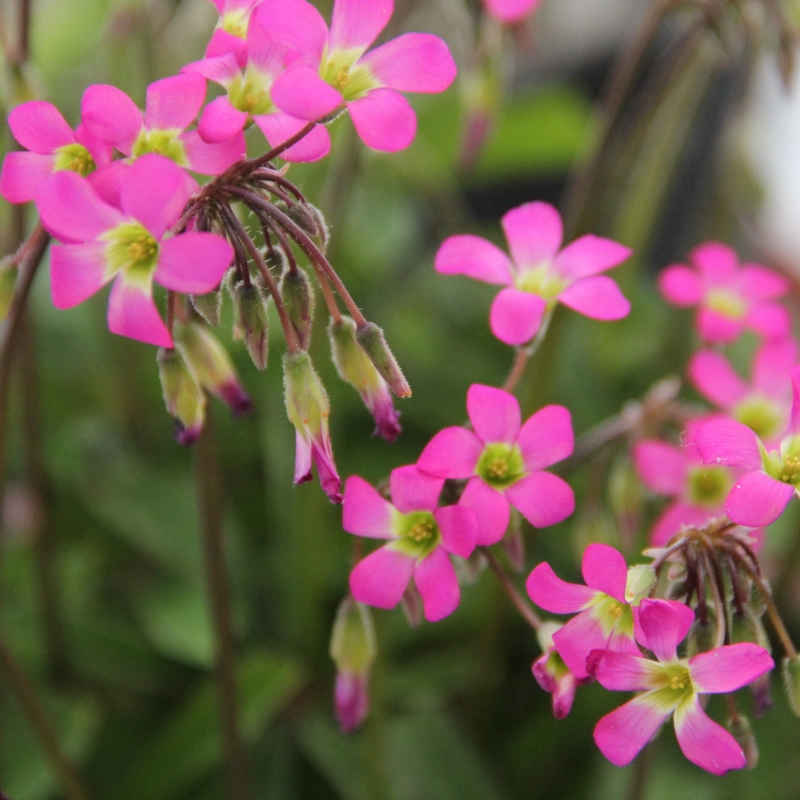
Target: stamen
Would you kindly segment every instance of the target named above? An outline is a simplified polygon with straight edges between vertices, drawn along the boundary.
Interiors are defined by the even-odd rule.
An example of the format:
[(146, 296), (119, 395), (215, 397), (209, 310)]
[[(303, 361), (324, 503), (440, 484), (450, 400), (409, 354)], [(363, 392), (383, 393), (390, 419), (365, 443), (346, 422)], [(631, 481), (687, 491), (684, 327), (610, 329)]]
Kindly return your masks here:
[(490, 479), (504, 479), (509, 474), (509, 466), (506, 458), (498, 458), (491, 462), (487, 468), (487, 474)]
[(613, 619), (617, 619), (622, 616), (623, 610), (623, 605), (618, 602), (614, 602), (609, 608), (607, 612), (609, 616)]
[(435, 525), (430, 521), (421, 521), (412, 526), (407, 535), (410, 538), (418, 542), (422, 542), (431, 538), (435, 532)]
[(800, 478), (800, 456), (790, 456), (785, 459), (779, 479), (783, 482), (793, 484)]

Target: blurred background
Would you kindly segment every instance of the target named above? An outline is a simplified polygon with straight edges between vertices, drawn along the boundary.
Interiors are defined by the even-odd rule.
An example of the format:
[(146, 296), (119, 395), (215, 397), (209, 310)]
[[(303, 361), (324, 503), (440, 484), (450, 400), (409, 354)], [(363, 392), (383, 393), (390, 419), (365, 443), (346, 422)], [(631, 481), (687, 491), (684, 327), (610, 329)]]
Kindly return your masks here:
[[(399, 404), (404, 432), (393, 446), (371, 436), (373, 424), (352, 388), (340, 382), (332, 365), (321, 307), (311, 353), (330, 395), (333, 443), (340, 473), (379, 482), (395, 467), (414, 461), (435, 431), (464, 420), (466, 390), (471, 383), (501, 384), (514, 355), (488, 331), (488, 310), (495, 289), (463, 278), (438, 276), (431, 265), (445, 236), (471, 231), (502, 244), (499, 217), (513, 206), (536, 199), (563, 205), (573, 235), (589, 231), (623, 240), (637, 255), (614, 273), (634, 307), (626, 320), (602, 324), (558, 309), (550, 336), (519, 387), (524, 417), (547, 402), (567, 405), (580, 435), (666, 375), (681, 375), (693, 346), (689, 313), (669, 309), (654, 290), (654, 274), (705, 239), (718, 238), (791, 274), (800, 268), (800, 84), (780, 80), (787, 52), (756, 1), (742, 4), (687, 45), (685, 33), (702, 2), (665, 19), (650, 43), (592, 183), (577, 183), (572, 170), (590, 164), (605, 131), (596, 104), (620, 49), (634, 41), (651, 5), (643, 0), (546, 0), (531, 19), (511, 30), (489, 24), (476, 1), (398, 0), (390, 31), (427, 30), (445, 37), (459, 62), (461, 77), (445, 95), (412, 97), (421, 124), (414, 146), (395, 156), (366, 151), (346, 118), (332, 125), (333, 154), (318, 165), (291, 166), (291, 176), (331, 224), (330, 258), (367, 316), (383, 327), (415, 393)], [(636, 789), (636, 766), (616, 769), (593, 746), (592, 726), (622, 699), (593, 685), (579, 690), (571, 716), (559, 722), (529, 669), (539, 646), (488, 572), (464, 571), (461, 606), (449, 619), (412, 630), (401, 610), (374, 613), (379, 651), (371, 676), (371, 715), (360, 732), (340, 735), (331, 702), (335, 668), (327, 649), (336, 607), (346, 591), (353, 543), (316, 481), (293, 489), (294, 433), (283, 406), (279, 334), (266, 373), (256, 373), (242, 345), (231, 340), (231, 310), (227, 299), (219, 330), (255, 403), (253, 414), (235, 421), (213, 400), (210, 415), (225, 487), (225, 545), (232, 588), (243, 736), (247, 741), (254, 799), (272, 800), (484, 800), (553, 798), (794, 798), (800, 766), (800, 728), (773, 676), (775, 708), (753, 723), (762, 754), (759, 768), (716, 779), (685, 761), (666, 727), (651, 750), (647, 786)], [(63, 746), (98, 800), (209, 800), (225, 797), (224, 757), (212, 675), (214, 645), (204, 578), (192, 454), (172, 441), (172, 421), (164, 409), (153, 348), (107, 333), (104, 293), (70, 311), (55, 312), (44, 266), (35, 284), (11, 390), (0, 555), (0, 634), (34, 684)], [(83, 91), (91, 83), (114, 83), (143, 105), (146, 85), (201, 57), (217, 16), (209, 0), (33, 0), (30, 61), (19, 72), (4, 64), (0, 111), (32, 96), (52, 101), (76, 125)], [(580, 553), (590, 540), (607, 541), (635, 559), (660, 508), (634, 478), (623, 440), (568, 476), (578, 495), (578, 510), (567, 522), (542, 531), (525, 530), (528, 570), (547, 559), (564, 578), (577, 579)], [(6, 676), (0, 675), (0, 787), (11, 800), (44, 800), (66, 795)], [(800, 635), (800, 538), (794, 509), (770, 530), (765, 554), (789, 628)], [(0, 0), (2, 39), (14, 39), (16, 1)], [(0, 254), (12, 249), (11, 210), (0, 205)], [(745, 373), (755, 341), (744, 339), (732, 356)], [(466, 135), (478, 119), (485, 134), (476, 144)], [(251, 154), (264, 150), (252, 131)]]

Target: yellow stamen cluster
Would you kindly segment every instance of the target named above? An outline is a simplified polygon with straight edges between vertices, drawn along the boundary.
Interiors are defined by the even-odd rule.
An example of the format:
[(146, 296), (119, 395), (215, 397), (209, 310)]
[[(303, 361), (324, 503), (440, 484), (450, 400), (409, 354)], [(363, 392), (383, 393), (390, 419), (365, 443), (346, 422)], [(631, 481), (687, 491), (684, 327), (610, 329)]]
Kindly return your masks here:
[(345, 68), (338, 71), (332, 83), (333, 87), (340, 91), (344, 90), (346, 86), (350, 83), (351, 77), (347, 68)]
[(66, 168), (83, 176), (87, 175), (95, 169), (95, 162), (89, 153), (85, 151), (76, 154), (71, 158)]
[(783, 482), (793, 484), (800, 478), (800, 457), (796, 456), (790, 456), (785, 459), (779, 478)]
[(507, 459), (503, 458), (498, 458), (490, 463), (486, 470), (487, 476), (491, 479), (503, 479), (508, 476), (509, 468)]
[(690, 686), (691, 686), (691, 679), (688, 670), (684, 669), (680, 674), (673, 675), (670, 681), (670, 688), (674, 690), (682, 690)]
[(418, 542), (422, 542), (431, 538), (435, 532), (435, 528), (433, 523), (429, 521), (422, 521), (413, 525), (411, 529), (408, 532), (407, 536), (412, 539)]
[(615, 601), (608, 609), (607, 613), (612, 619), (616, 619), (620, 618), (623, 612), (623, 604)]
[(158, 247), (156, 241), (149, 235), (143, 234), (134, 241), (129, 244), (127, 250), (132, 260), (136, 262), (141, 262), (151, 259), (157, 253)]

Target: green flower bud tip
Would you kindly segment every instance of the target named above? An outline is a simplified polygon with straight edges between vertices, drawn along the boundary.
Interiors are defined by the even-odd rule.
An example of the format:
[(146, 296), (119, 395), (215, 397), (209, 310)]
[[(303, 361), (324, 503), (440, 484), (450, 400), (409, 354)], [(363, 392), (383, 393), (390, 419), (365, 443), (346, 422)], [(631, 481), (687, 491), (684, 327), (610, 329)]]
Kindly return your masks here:
[(197, 312), (204, 319), (211, 325), (215, 327), (219, 324), (222, 301), (222, 293), (221, 288), (203, 295), (190, 295), (190, 299), (193, 307)]
[(310, 344), (312, 329), (315, 296), (307, 275), (303, 270), (299, 268), (294, 272), (288, 270), (284, 273), (281, 285), (281, 296), (292, 326), (296, 333), (301, 350), (307, 350)]
[(367, 322), (357, 330), (356, 336), (359, 343), (368, 356), (379, 373), (384, 379), (395, 394), (400, 397), (410, 397), (412, 393), (410, 387), (398, 365), (385, 340), (383, 332), (378, 326), (370, 322)]
[(788, 657), (784, 659), (783, 668), (783, 674), (785, 686), (789, 703), (795, 715), (800, 717), (800, 657), (792, 658)]
[(634, 606), (638, 606), (641, 601), (647, 596), (655, 584), (657, 578), (655, 570), (649, 565), (634, 565), (628, 569), (625, 597), (626, 602)]
[(329, 650), (331, 657), (339, 669), (354, 673), (366, 673), (377, 654), (377, 644), (372, 617), (368, 607), (356, 602), (349, 595), (340, 604), (333, 626)]
[(206, 399), (199, 382), (193, 370), (177, 349), (159, 348), (157, 355), (157, 360), (164, 399), (168, 411), (176, 420), (175, 438), (181, 445), (191, 445), (198, 439), (204, 423)]
[(268, 318), (266, 300), (262, 289), (252, 284), (247, 287), (243, 282), (237, 284), (234, 291), (235, 324), (244, 340), (254, 365), (261, 370), (265, 369), (267, 365), (268, 349)]

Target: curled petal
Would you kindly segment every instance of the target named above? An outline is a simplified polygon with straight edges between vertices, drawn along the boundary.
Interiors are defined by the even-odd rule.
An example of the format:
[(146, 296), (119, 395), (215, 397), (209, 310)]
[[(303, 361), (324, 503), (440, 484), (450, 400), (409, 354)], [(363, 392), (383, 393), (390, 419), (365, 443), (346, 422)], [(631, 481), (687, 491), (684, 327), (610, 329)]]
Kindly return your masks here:
[(359, 61), (369, 67), (372, 74), (381, 85), (394, 90), (415, 92), (436, 93), (445, 91), (453, 81), (457, 72), (455, 63), (445, 42), (435, 35), (422, 33), (409, 33), (398, 37), (371, 51)]
[(559, 253), (555, 261), (555, 267), (558, 273), (570, 280), (576, 280), (595, 275), (618, 265), (628, 258), (632, 253), (631, 249), (612, 240), (590, 235), (585, 235), (570, 244)]
[(468, 415), (478, 437), (485, 443), (501, 442), (513, 444), (520, 429), (521, 416), (519, 404), (515, 397), (504, 390), (479, 384), (474, 384), (468, 389), (467, 400)]
[(630, 763), (643, 748), (655, 735), (672, 711), (664, 710), (663, 706), (653, 701), (649, 692), (632, 700), (600, 719), (594, 730), (594, 739), (598, 747), (606, 758), (617, 766), (624, 766)]
[(558, 298), (561, 303), (590, 318), (607, 321), (617, 320), (626, 317), (630, 310), (630, 303), (624, 296), (617, 285), (612, 279), (605, 276), (592, 276), (575, 282), (564, 290)]
[(698, 654), (689, 660), (690, 677), (695, 690), (700, 693), (725, 693), (735, 691), (749, 684), (775, 667), (774, 661), (765, 649), (753, 643), (742, 642)]
[(403, 96), (392, 89), (385, 88), (370, 91), (365, 97), (348, 103), (348, 108), (355, 128), (363, 142), (372, 149), (388, 152), (396, 152), (404, 149), (411, 144), (416, 134), (417, 120), (414, 110)]
[(455, 571), (449, 557), (443, 547), (439, 546), (417, 564), (414, 571), (414, 581), (423, 601), (425, 619), (430, 622), (436, 622), (451, 614), (458, 606), (460, 599), (460, 591)]
[(500, 341), (513, 346), (521, 345), (530, 341), (540, 329), (543, 316), (546, 309), (546, 302), (539, 296), (528, 292), (524, 292), (512, 287), (502, 289), (495, 299), (492, 305), (490, 315), (490, 326), (494, 334)]
[(625, 560), (621, 553), (611, 546), (600, 543), (593, 543), (586, 548), (583, 555), (581, 567), (583, 577), (587, 585), (612, 597), (621, 602), (625, 602), (625, 592), (628, 568)]
[(414, 571), (415, 561), (413, 557), (397, 551), (387, 544), (367, 556), (356, 565), (350, 576), (349, 583), (354, 599), (359, 602), (381, 608), (394, 608), (399, 602)]
[(458, 504), (473, 511), (478, 521), (478, 544), (486, 546), (496, 543), (502, 539), (507, 529), (510, 518), (510, 509), (508, 501), (502, 493), (485, 483), (479, 477), (474, 477), (469, 481)]
[(745, 526), (755, 528), (771, 524), (780, 516), (795, 492), (794, 486), (774, 479), (761, 470), (747, 473), (737, 480), (729, 494), (725, 506), (726, 511), (731, 520)]
[(417, 463), (421, 470), (431, 475), (443, 478), (462, 479), (471, 477), (483, 450), (483, 446), (477, 436), (472, 432), (460, 427), (449, 427), (437, 433), (424, 449)]
[(153, 301), (151, 291), (151, 281), (141, 282), (128, 279), (124, 274), (120, 274), (112, 285), (108, 309), (108, 327), (111, 332), (150, 344), (170, 348), (173, 344), (172, 339)]
[(742, 749), (730, 733), (708, 717), (702, 709), (697, 696), (693, 694), (675, 710), (674, 720), (676, 736), (681, 750), (688, 760), (716, 775), (722, 775), (732, 769), (740, 769), (745, 766), (746, 760)]
[(587, 607), (590, 602), (597, 596), (597, 591), (587, 586), (565, 582), (556, 576), (549, 564), (542, 562), (531, 573), (526, 582), (526, 589), (532, 601), (538, 606), (552, 613), (561, 614), (575, 613)]
[(506, 213), (502, 219), (502, 224), (514, 261), (518, 268), (532, 268), (551, 261), (555, 256), (563, 238), (563, 228), (560, 215), (552, 205), (541, 202), (532, 202), (513, 209)]
[(468, 558), (476, 546), (479, 529), (476, 515), (472, 510), (463, 505), (441, 507), (434, 511), (434, 516), (440, 529), (442, 537), (442, 545), (447, 552), (455, 554), (463, 558)]
[(674, 265), (663, 270), (660, 274), (658, 280), (658, 286), (663, 296), (672, 304), (683, 307), (691, 306), (699, 304), (703, 297), (703, 287), (702, 282), (696, 271), (681, 265)]
[(533, 472), (541, 470), (563, 460), (572, 454), (574, 447), (574, 435), (570, 411), (563, 406), (551, 405), (539, 410), (526, 421), (520, 430), (517, 441), (521, 451), (526, 471)]
[(745, 398), (748, 392), (748, 387), (733, 369), (729, 361), (720, 353), (708, 350), (697, 352), (690, 362), (688, 370), (690, 377), (700, 393), (711, 402), (725, 409), (731, 408)]
[(563, 479), (548, 472), (534, 472), (518, 481), (506, 490), (506, 496), (511, 504), (519, 510), (534, 527), (547, 527), (561, 522), (573, 513), (575, 506), (574, 494), (571, 488)]
[(382, 539), (396, 538), (392, 528), (393, 514), (392, 505), (387, 501), (368, 483), (358, 476), (352, 476), (346, 479), (343, 503), (343, 520), (342, 525), (345, 531), (356, 535)]
[(483, 238), (472, 235), (457, 235), (446, 239), (437, 252), (435, 263), (435, 270), (443, 275), (462, 274), (475, 279), (494, 284), (507, 285), (513, 282), (511, 262), (506, 254), (496, 246)]
[(404, 514), (416, 511), (432, 511), (436, 508), (441, 490), (444, 484), (444, 478), (434, 477), (420, 470), (417, 465), (408, 465), (393, 470), (390, 476), (390, 484), (392, 501), (397, 510)]

